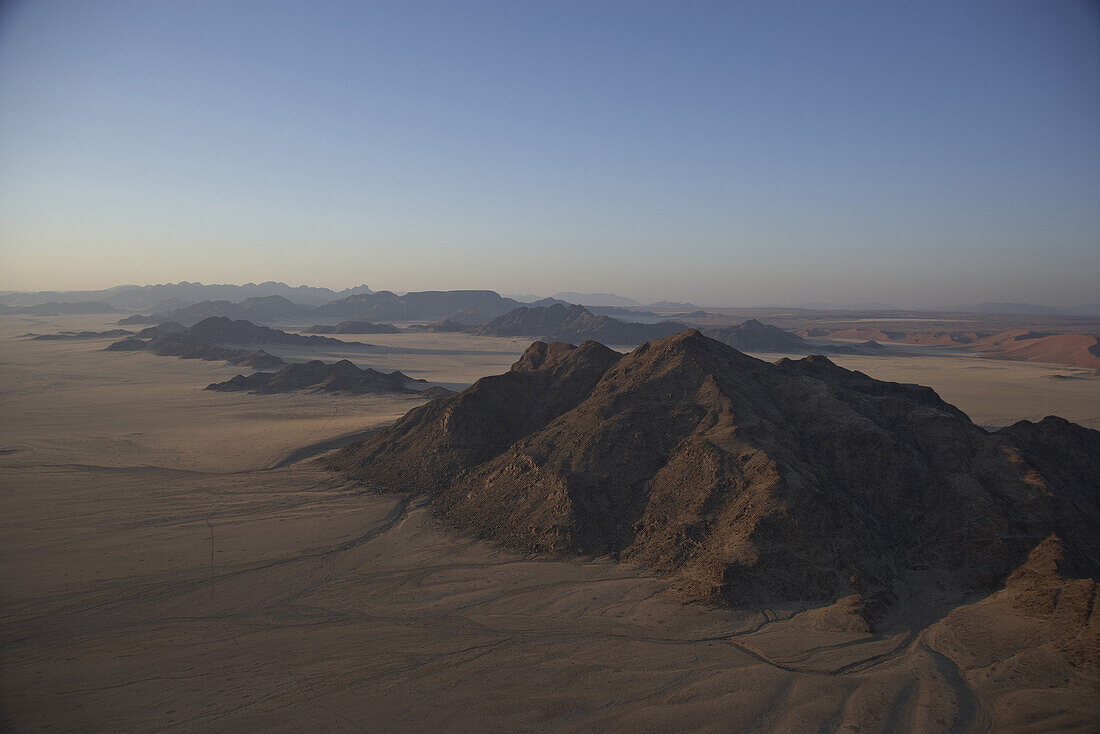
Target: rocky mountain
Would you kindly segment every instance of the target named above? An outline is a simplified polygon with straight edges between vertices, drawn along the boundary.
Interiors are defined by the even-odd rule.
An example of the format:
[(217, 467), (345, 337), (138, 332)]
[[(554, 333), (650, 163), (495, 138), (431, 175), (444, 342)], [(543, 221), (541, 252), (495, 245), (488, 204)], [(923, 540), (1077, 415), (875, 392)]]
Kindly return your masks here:
[(593, 314), (583, 306), (575, 305), (565, 306), (557, 304), (547, 307), (534, 307), (522, 306), (475, 329), (473, 333), (480, 335), (509, 337), (516, 336), (540, 337), (555, 341), (572, 342), (591, 340), (612, 344), (633, 344), (670, 335), (685, 330), (687, 325), (677, 322), (666, 322), (647, 324), (621, 321), (609, 316)]
[(354, 295), (319, 307), (312, 313), (315, 318), (379, 321), (433, 321), (449, 319), (466, 324), (479, 324), (499, 316), (520, 305), (517, 301), (501, 297), (497, 292), (482, 290), (410, 292), (401, 297), (389, 291)]
[(717, 329), (709, 329), (704, 332), (707, 336), (742, 351), (759, 352), (781, 352), (805, 354), (820, 350), (813, 347), (798, 335), (753, 319), (741, 323)]
[(329, 325), (314, 325), (301, 331), (308, 334), (399, 334), (401, 330), (391, 324), (385, 323), (377, 323), (362, 321), (344, 321), (333, 326)]
[(598, 344), (533, 344), (507, 374), (484, 378), (460, 394), (416, 408), (390, 427), (333, 455), (328, 464), (377, 489), (431, 494), (435, 511), (452, 525), (517, 548), (564, 553), (606, 554), (641, 563), (675, 578), (684, 598), (750, 608), (830, 607), (839, 625), (902, 626), (999, 587), (1043, 541), (1056, 537), (1064, 556), (1063, 571), (1094, 579), (1100, 569), (1100, 433), (1053, 417), (988, 433), (926, 387), (878, 381), (817, 356), (768, 364), (692, 330), (640, 346), (624, 357)]
[(265, 394), (307, 390), (317, 392), (337, 392), (357, 394), (374, 393), (392, 393), (413, 394), (419, 392), (406, 386), (413, 380), (400, 372), (384, 373), (371, 369), (362, 369), (346, 359), (331, 364), (316, 360), (305, 363), (292, 364), (277, 372), (258, 372), (247, 376), (239, 375), (228, 381), (207, 385), (206, 390), (229, 392), (242, 391)]

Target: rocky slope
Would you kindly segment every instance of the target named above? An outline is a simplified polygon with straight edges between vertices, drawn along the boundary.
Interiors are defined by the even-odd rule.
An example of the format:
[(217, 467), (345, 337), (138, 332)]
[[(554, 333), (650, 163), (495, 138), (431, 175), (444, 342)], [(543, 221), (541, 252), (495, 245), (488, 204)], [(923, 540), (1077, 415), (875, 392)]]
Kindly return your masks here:
[(1054, 418), (987, 433), (926, 387), (877, 381), (818, 357), (766, 363), (693, 331), (642, 345), (624, 357), (600, 345), (534, 344), (507, 374), (485, 378), (453, 397), (415, 409), (389, 428), (339, 452), (328, 463), (375, 488), (431, 493), (436, 511), (452, 524), (514, 547), (543, 551), (612, 554), (675, 576), (685, 598), (745, 607), (797, 608), (836, 605), (849, 624), (900, 625), (999, 587), (1052, 534), (1063, 544), (1067, 568), (1093, 579), (1100, 568), (1100, 482), (1100, 433)]
[(610, 344), (634, 344), (671, 335), (687, 328), (684, 324), (677, 322), (665, 322), (649, 324), (622, 321), (606, 315), (595, 315), (583, 306), (555, 304), (547, 307), (520, 307), (475, 329), (473, 333), (480, 335), (510, 337), (518, 336), (539, 337), (554, 341), (573, 342), (592, 340)]

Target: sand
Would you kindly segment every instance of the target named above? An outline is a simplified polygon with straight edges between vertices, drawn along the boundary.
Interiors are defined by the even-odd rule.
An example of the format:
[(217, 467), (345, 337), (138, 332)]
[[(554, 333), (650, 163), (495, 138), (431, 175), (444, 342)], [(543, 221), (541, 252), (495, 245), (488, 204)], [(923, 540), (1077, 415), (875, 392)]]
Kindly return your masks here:
[[(418, 497), (370, 495), (307, 463), (269, 469), (294, 449), (388, 422), (418, 402), (415, 398), (203, 393), (202, 386), (238, 372), (225, 364), (99, 351), (104, 343), (20, 341), (14, 333), (107, 328), (103, 317), (0, 318), (0, 490), (0, 729), (68, 731), (304, 731), (987, 731), (1094, 730), (1099, 717), (1096, 674), (1071, 668), (1038, 621), (1014, 617), (1007, 599), (973, 600), (927, 628), (880, 635), (829, 630), (828, 610), (739, 613), (677, 604), (662, 580), (631, 566), (599, 558), (553, 559), (521, 556), (440, 528)], [(1056, 380), (1066, 369), (971, 359), (850, 357), (836, 360), (880, 378), (929, 382), (984, 422), (1057, 414), (1097, 425), (1096, 379)], [(359, 364), (457, 385), (507, 368), (526, 342), (424, 333), (363, 339), (397, 351), (348, 357)], [(1013, 639), (999, 660), (958, 651), (986, 640)]]

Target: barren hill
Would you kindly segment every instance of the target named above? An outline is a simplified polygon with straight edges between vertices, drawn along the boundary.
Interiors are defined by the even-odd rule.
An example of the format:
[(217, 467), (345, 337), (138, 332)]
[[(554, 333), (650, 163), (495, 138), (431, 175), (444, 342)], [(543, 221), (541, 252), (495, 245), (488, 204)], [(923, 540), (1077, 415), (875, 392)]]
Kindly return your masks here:
[(399, 334), (401, 330), (391, 324), (349, 320), (338, 323), (334, 326), (320, 325), (314, 325), (301, 331), (308, 334)]
[(136, 337), (129, 337), (105, 347), (109, 351), (148, 351), (159, 356), (174, 356), (212, 361), (223, 360), (231, 363), (261, 367), (270, 367), (284, 363), (279, 358), (262, 351), (252, 352), (234, 346), (239, 345), (286, 345), (299, 346), (338, 345), (344, 343), (327, 337), (292, 334), (276, 329), (260, 326), (241, 320), (232, 320), (225, 317), (210, 317), (188, 328), (172, 322), (142, 330)]
[(277, 372), (258, 372), (248, 376), (239, 375), (225, 382), (210, 384), (204, 389), (223, 392), (242, 391), (267, 394), (305, 390), (323, 392), (341, 392), (357, 394), (372, 393), (417, 393), (406, 385), (414, 380), (400, 372), (384, 373), (371, 369), (361, 369), (347, 359), (328, 364), (318, 360), (305, 363), (292, 364)]
[(709, 337), (742, 351), (765, 352), (809, 353), (815, 349), (799, 336), (775, 326), (765, 324), (755, 319), (751, 319), (739, 324), (717, 329), (708, 330), (703, 332)]
[(571, 342), (591, 340), (612, 344), (634, 344), (671, 335), (686, 329), (686, 325), (678, 322), (663, 322), (655, 324), (624, 322), (606, 315), (595, 315), (583, 306), (554, 304), (550, 306), (520, 307), (473, 330), (475, 334), (493, 336), (521, 336), (540, 337), (556, 341)]
[(903, 625), (1001, 585), (1042, 541), (1056, 536), (1065, 556), (1064, 572), (1094, 579), (1100, 567), (1100, 544), (1093, 529), (1100, 524), (1100, 433), (1054, 418), (987, 433), (926, 387), (877, 381), (819, 357), (764, 363), (693, 330), (641, 346), (623, 357), (600, 345), (533, 344), (509, 373), (481, 380), (456, 396), (415, 409), (393, 426), (336, 454), (328, 463), (377, 488), (431, 493), (436, 511), (452, 524), (514, 547), (545, 551), (609, 554), (639, 562), (677, 579), (685, 598), (745, 607), (836, 606), (842, 625)]

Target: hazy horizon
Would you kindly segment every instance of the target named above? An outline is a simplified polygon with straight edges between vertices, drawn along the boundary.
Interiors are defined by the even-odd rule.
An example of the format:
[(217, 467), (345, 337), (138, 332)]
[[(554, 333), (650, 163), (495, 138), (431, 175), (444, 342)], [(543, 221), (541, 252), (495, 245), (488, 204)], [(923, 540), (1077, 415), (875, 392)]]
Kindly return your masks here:
[(159, 4), (107, 0), (93, 5), (49, 0), (7, 3), (0, 12), (0, 265), (4, 290), (93, 290), (126, 283), (277, 281), (340, 288), (361, 284), (400, 291), (484, 288), (504, 293), (613, 292), (645, 303), (663, 299), (731, 306), (877, 302), (912, 308), (1009, 301), (1069, 308), (1099, 301), (1100, 261), (1100, 13), (1089, 3), (998, 2), (823, 6), (793, 3), (739, 6), (569, 3), (550, 5), (329, 2), (302, 8), (255, 2)]

